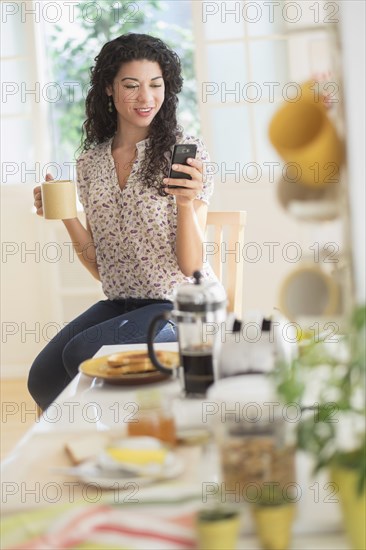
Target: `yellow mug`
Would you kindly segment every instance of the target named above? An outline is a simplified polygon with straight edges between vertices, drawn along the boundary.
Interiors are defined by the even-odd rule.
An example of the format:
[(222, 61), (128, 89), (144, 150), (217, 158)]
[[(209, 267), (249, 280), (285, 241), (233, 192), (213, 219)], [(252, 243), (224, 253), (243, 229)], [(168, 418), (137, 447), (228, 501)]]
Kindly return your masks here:
[(340, 177), (340, 170), (344, 157), (344, 150), (343, 145), (337, 134), (335, 127), (328, 117), (322, 102), (316, 102), (310, 99), (310, 94), (305, 94), (305, 98), (296, 102), (286, 103), (277, 111), (270, 122), (269, 131), (269, 137), (272, 144), (281, 156), (288, 164), (287, 171), (290, 178), (309, 186), (322, 186), (338, 182)]
[(52, 180), (41, 183), (41, 189), (42, 199), (43, 215), (45, 219), (69, 219), (77, 217), (76, 200), (76, 191), (75, 182), (68, 180)]

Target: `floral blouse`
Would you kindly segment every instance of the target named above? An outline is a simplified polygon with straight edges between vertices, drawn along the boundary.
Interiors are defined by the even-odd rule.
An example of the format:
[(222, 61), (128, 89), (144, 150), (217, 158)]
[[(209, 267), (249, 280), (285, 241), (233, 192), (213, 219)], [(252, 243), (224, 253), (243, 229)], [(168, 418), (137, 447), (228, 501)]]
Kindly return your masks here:
[[(84, 208), (91, 229), (96, 250), (97, 263), (104, 293), (110, 299), (133, 298), (172, 299), (174, 287), (191, 279), (180, 272), (175, 251), (177, 223), (177, 208), (174, 196), (159, 196), (157, 189), (145, 187), (136, 174), (140, 164), (144, 158), (148, 138), (136, 144), (138, 153), (125, 187), (120, 189), (111, 149), (113, 137), (103, 143), (83, 153), (77, 161), (77, 185), (79, 198)], [(179, 143), (193, 143), (197, 145), (197, 153), (196, 158), (208, 162), (209, 157), (202, 140), (191, 136), (185, 136)], [(208, 203), (213, 191), (213, 176), (205, 174), (202, 192), (196, 198)], [(202, 271), (204, 278), (216, 280), (211, 267), (206, 263)]]

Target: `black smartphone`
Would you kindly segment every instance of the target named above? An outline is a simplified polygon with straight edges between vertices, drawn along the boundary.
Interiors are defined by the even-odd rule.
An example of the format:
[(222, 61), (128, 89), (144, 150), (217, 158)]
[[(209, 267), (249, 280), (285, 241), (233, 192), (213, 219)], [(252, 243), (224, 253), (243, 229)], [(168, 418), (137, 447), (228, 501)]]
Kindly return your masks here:
[[(185, 173), (173, 170), (172, 167), (173, 164), (181, 164), (188, 165), (187, 160), (189, 158), (196, 158), (197, 146), (194, 144), (178, 144), (174, 146), (171, 164), (169, 175), (169, 178), (178, 179), (191, 179), (191, 176)], [(170, 188), (184, 188), (181, 186), (169, 185)]]

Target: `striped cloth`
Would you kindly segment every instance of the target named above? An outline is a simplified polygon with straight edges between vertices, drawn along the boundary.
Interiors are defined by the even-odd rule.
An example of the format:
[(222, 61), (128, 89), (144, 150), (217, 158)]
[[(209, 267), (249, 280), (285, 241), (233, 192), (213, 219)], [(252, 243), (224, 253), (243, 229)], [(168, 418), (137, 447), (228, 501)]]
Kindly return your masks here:
[(100, 503), (94, 504), (82, 502), (71, 504), (55, 504), (45, 509), (39, 509), (6, 517), (2, 522), (1, 531), (2, 550), (9, 550), (48, 550), (59, 549), (148, 550), (159, 549), (163, 550), (196, 549), (196, 538), (194, 524), (195, 513), (202, 506), (201, 495), (187, 494), (179, 498), (160, 498), (132, 503), (124, 502), (116, 504), (110, 494), (104, 496)]

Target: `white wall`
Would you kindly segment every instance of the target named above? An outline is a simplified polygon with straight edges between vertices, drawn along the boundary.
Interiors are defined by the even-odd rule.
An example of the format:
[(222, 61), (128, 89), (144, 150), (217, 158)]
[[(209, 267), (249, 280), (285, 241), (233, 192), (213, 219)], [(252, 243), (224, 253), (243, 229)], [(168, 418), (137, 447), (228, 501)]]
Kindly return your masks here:
[(97, 301), (103, 298), (100, 285), (82, 266), (73, 252), (69, 237), (61, 222), (46, 220), (37, 216), (33, 211), (32, 186), (17, 184), (1, 187), (1, 231), (2, 239), (1, 288), (1, 328), (2, 332), (1, 377), (26, 375), (33, 360), (37, 354), (64, 325)]
[[(36, 216), (31, 210), (32, 201), (31, 188), (23, 185), (1, 187), (1, 225), (2, 247), (1, 280), (1, 321), (2, 337), (1, 341), (2, 349), (1, 358), (2, 374), (15, 375), (19, 373), (19, 367), (25, 365), (29, 367), (31, 358), (41, 349), (43, 342), (40, 338), (38, 327), (44, 326), (48, 319), (55, 317), (49, 309), (50, 302), (48, 293), (51, 287), (47, 285), (45, 279), (47, 275), (44, 264), (40, 259), (38, 253), (32, 254), (39, 242), (38, 230)], [(36, 330), (32, 336), (31, 330)]]
[[(32, 185), (14, 184), (1, 187), (1, 235), (2, 239), (1, 270), (1, 376), (8, 377), (26, 374), (35, 356), (67, 321), (71, 320), (102, 297), (99, 283), (83, 268), (74, 254), (70, 254), (71, 248), (70, 240), (61, 222), (45, 220), (37, 216), (33, 211)], [(72, 296), (73, 287), (79, 288), (79, 296)]]
[(365, 164), (365, 99), (366, 95), (365, 82), (365, 68), (366, 64), (365, 53), (366, 48), (365, 39), (365, 23), (366, 17), (365, 2), (356, 0), (341, 1), (341, 26), (340, 24), (343, 68), (343, 85), (345, 100), (346, 127), (351, 217), (351, 225), (353, 248), (353, 258), (357, 303), (365, 303), (366, 299), (366, 235), (365, 212), (366, 199), (365, 192), (366, 185)]

